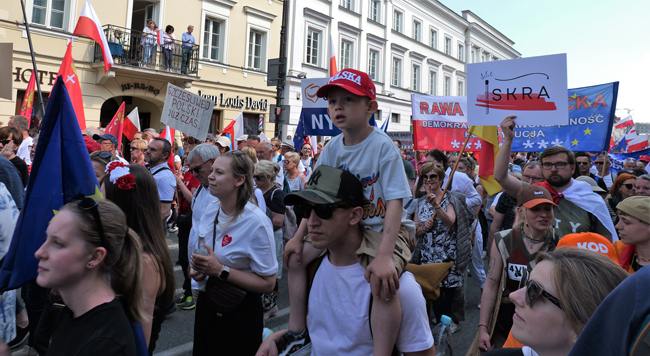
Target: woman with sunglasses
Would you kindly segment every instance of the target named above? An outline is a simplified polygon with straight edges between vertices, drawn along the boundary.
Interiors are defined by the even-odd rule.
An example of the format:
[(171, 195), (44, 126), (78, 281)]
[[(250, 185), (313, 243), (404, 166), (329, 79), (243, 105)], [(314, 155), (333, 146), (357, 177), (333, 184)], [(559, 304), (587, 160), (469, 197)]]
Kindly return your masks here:
[(98, 182), (101, 182), (106, 174), (106, 167), (109, 163), (113, 161), (118, 160), (118, 157), (114, 155), (107, 151), (93, 151), (90, 155), (91, 162), (93, 166)]
[[(263, 160), (255, 164), (255, 171), (253, 177), (258, 188), (262, 192), (266, 209), (266, 213), (272, 222), (278, 266), (282, 266), (282, 256), (284, 244), (282, 227), (284, 222), (285, 214), (287, 208), (284, 203), (284, 195), (282, 187), (275, 182), (275, 178), (279, 175), (280, 167), (277, 163)], [(276, 285), (272, 294), (263, 296), (263, 301), (265, 313), (265, 318), (269, 317), (277, 312), (277, 307), (275, 299), (278, 290), (278, 286)], [(281, 279), (283, 268), (279, 267), (277, 273), (277, 279)], [(286, 163), (287, 157), (284, 158)], [(296, 157), (296, 153), (292, 152)]]
[[(54, 216), (47, 229), (45, 242), (34, 255), (39, 259), (37, 283), (42, 287), (57, 289), (65, 304), (65, 308), (60, 311), (47, 353), (53, 356), (86, 355), (136, 355), (136, 342), (130, 321), (142, 322), (147, 318), (143, 307), (142, 262), (142, 251), (138, 235), (126, 225), (126, 217), (119, 207), (109, 201), (86, 198), (67, 204)], [(0, 355), (11, 355), (7, 347)]]
[(526, 346), (522, 348), (505, 348), (484, 353), (488, 356), (517, 356), (528, 355), (550, 356), (567, 355), (591, 316), (608, 294), (629, 275), (606, 255), (580, 248), (560, 248), (552, 252), (539, 252), (534, 261), (535, 266), (530, 274), (524, 269), (518, 290), (511, 292), (510, 297), (515, 307), (512, 332), (515, 338)]
[(147, 141), (140, 139), (134, 139), (130, 145), (130, 164), (145, 165), (144, 156), (144, 152), (147, 147)]
[[(275, 285), (278, 266), (271, 222), (263, 211), (257, 207), (254, 200), (253, 165), (250, 159), (241, 151), (232, 151), (221, 154), (214, 162), (209, 179), (209, 193), (219, 199), (220, 205), (214, 220), (212, 233), (205, 236), (207, 256), (196, 254), (191, 255), (190, 277), (198, 281), (207, 280), (205, 291), (199, 292), (196, 308), (193, 355), (254, 355), (262, 341), (263, 323), (263, 312), (260, 294), (272, 292)], [(221, 291), (228, 291), (229, 295), (224, 295)]]
[(170, 253), (166, 243), (160, 211), (160, 204), (156, 181), (148, 170), (141, 165), (134, 165), (125, 166), (119, 161), (108, 163), (107, 174), (101, 183), (101, 189), (104, 197), (119, 206), (126, 216), (126, 224), (139, 235), (142, 248), (144, 273), (142, 282), (144, 287), (144, 305), (147, 319), (142, 325), (149, 352), (153, 354), (161, 327), (168, 309), (172, 305), (175, 287), (175, 280), (173, 266)]
[[(456, 229), (455, 230), (456, 214), (455, 208), (451, 201), (451, 192), (446, 192), (443, 197), (441, 186), (445, 176), (444, 168), (440, 165), (428, 162), (420, 166), (420, 172), (416, 190), (425, 189), (426, 195), (417, 200), (414, 219), (416, 230), (417, 243), (413, 253), (411, 262), (415, 264), (421, 264), (438, 263), (447, 260), (456, 260), (457, 256)], [(452, 311), (452, 304), (455, 294), (461, 292), (462, 280), (462, 274), (454, 265), (446, 279), (441, 283), (440, 296), (434, 303), (434, 313), (438, 321), (444, 313), (452, 318), (452, 332), (458, 328), (459, 319)]]
[(28, 180), (29, 172), (28, 167), (24, 160), (17, 156), (16, 154), (23, 140), (22, 135), (19, 130), (14, 127), (7, 126), (0, 128), (0, 153), (14, 165), (20, 174), (23, 185), (23, 187), (26, 187)]
[(517, 290), (524, 270), (532, 270), (534, 265), (533, 261), (539, 252), (554, 250), (558, 239), (552, 226), (554, 222), (553, 213), (554, 204), (550, 193), (545, 188), (535, 185), (526, 185), (517, 193), (517, 217), (512, 229), (496, 232), (492, 243), (486, 282), (482, 293), (480, 317), (478, 327), (478, 337), (477, 348), (483, 352), (503, 345), (512, 327), (512, 319), (515, 308), (509, 297), (510, 293)]
[(636, 195), (636, 176), (628, 173), (621, 173), (615, 180), (611, 187), (610, 194), (605, 200), (611, 215), (614, 225), (618, 224), (619, 218), (617, 214), (611, 212), (617, 212), (617, 205), (628, 197)]

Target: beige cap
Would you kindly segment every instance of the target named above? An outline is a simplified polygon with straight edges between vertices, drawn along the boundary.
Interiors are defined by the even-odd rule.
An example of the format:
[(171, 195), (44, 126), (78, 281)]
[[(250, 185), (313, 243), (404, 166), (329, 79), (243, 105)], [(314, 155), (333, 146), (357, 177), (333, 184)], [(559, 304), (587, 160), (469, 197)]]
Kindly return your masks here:
[(592, 178), (588, 176), (579, 176), (576, 180), (582, 181), (586, 182), (591, 185), (593, 192), (600, 193), (605, 193), (607, 192), (600, 187), (599, 187), (596, 181)]
[(650, 225), (650, 197), (646, 196), (633, 196), (627, 198), (618, 204), (616, 208), (624, 213)]

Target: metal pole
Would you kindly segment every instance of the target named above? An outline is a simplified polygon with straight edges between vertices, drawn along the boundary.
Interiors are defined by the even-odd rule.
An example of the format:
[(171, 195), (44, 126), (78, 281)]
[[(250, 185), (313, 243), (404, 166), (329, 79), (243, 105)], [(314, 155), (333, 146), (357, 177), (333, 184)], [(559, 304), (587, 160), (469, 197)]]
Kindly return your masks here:
[[(283, 102), (283, 98), (284, 87), (286, 83), (286, 70), (287, 72), (286, 63), (286, 31), (288, 16), (289, 0), (283, 0), (283, 7), (280, 44), (279, 60), (279, 68), (276, 100), (276, 110), (280, 109)], [(276, 116), (274, 134), (276, 138), (283, 139), (280, 137), (281, 127), (281, 123), (278, 116)], [(277, 114), (277, 112), (273, 114)]]
[(24, 19), (24, 23), (28, 40), (33, 67), (33, 71), (32, 75), (35, 75), (35, 81), (37, 88), (41, 108), (44, 116), (45, 110), (44, 103), (40, 86), (40, 81), (36, 64), (34, 52), (31, 37), (23, 0), (20, 0), (22, 8)]

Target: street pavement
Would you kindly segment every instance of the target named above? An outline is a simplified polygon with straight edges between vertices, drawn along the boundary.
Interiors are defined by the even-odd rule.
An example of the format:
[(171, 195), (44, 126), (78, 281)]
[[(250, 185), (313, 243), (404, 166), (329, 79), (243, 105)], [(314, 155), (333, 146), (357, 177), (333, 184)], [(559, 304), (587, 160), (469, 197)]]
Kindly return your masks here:
[[(194, 325), (194, 310), (184, 310), (178, 309), (168, 316), (163, 324), (153, 356), (191, 356)], [(480, 290), (471, 277), (466, 279), (466, 301), (469, 305), (465, 310), (465, 321), (460, 323), (461, 328), (453, 334), (454, 342), (454, 354), (458, 356), (464, 356), (472, 342), (476, 333), (479, 316), (477, 305), (480, 301)], [(283, 278), (279, 282), (279, 294), (277, 300), (279, 312), (267, 321), (265, 326), (275, 331), (286, 329), (288, 324), (289, 304), (287, 277), (288, 273), (286, 269), (282, 273)], [(169, 234), (167, 241), (174, 264), (178, 259), (178, 240), (176, 234)], [(175, 265), (176, 296), (180, 295), (183, 278), (181, 270), (179, 265)]]

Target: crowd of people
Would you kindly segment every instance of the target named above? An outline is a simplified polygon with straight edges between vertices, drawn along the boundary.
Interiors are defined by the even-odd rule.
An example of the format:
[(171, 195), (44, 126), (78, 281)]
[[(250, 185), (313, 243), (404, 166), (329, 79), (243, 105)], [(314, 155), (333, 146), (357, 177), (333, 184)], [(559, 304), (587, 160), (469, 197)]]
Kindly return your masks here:
[[(432, 327), (449, 316), (451, 333), (465, 327), (477, 333), (468, 355), (586, 355), (597, 338), (602, 348), (637, 355), (648, 332), (650, 305), (644, 298), (629, 298), (625, 324), (604, 336), (596, 323), (621, 323), (611, 311), (621, 293), (640, 293), (648, 286), (650, 255), (650, 177), (647, 170), (650, 157), (626, 160), (624, 169), (613, 174), (607, 154), (595, 156), (555, 146), (533, 155), (511, 152), (516, 116), (503, 120), (504, 141), (494, 161), (494, 177), (503, 191), (489, 195), (478, 176), (478, 161), (470, 154), (433, 150), (411, 152), (367, 121), (377, 109), (374, 85), (365, 73), (348, 69), (318, 90), (317, 95), (327, 99), (330, 118), (343, 133), (315, 147), (306, 141), (299, 148), (291, 138), (265, 140), (253, 134), (234, 138), (210, 133), (204, 143), (183, 133), (180, 142), (168, 142), (154, 128), (138, 132), (123, 153), (118, 151), (118, 138), (95, 127), (85, 130), (83, 136), (103, 199), (80, 196), (63, 206), (47, 228), (45, 242), (34, 255), (40, 260), (37, 279), (22, 286), (20, 296), (8, 294), (16, 309), (0, 324), (15, 325), (15, 332), (1, 332), (0, 356), (26, 344), (16, 355), (136, 355), (141, 340), (152, 355), (166, 316), (175, 310), (195, 310), (193, 354), (256, 355), (391, 355), (398, 351), (406, 355), (436, 355)], [(6, 127), (0, 127), (0, 251), (6, 255), (28, 180), (39, 135), (31, 136), (26, 118), (15, 115)], [(273, 333), (263, 326), (277, 311), (278, 279), (289, 278), (289, 328)], [(471, 278), (481, 291), (479, 325), (466, 325), (463, 285)], [(175, 296), (174, 265), (165, 239), (168, 233), (177, 233), (183, 281), (180, 296)]]

